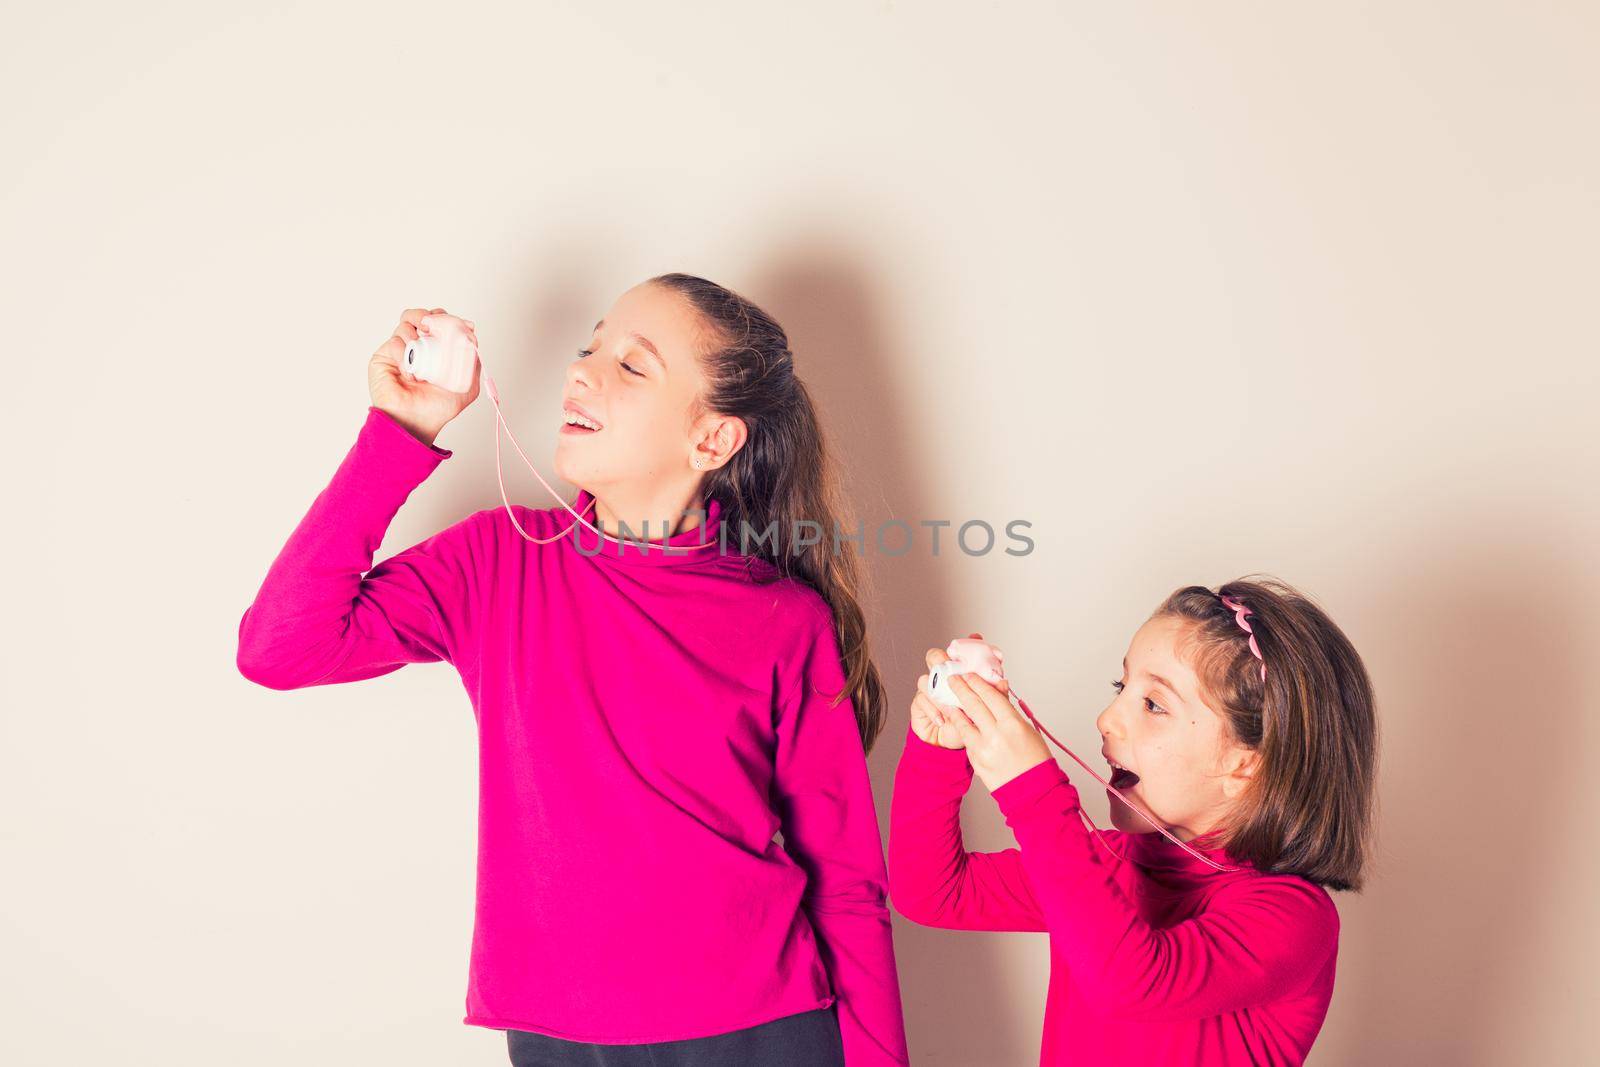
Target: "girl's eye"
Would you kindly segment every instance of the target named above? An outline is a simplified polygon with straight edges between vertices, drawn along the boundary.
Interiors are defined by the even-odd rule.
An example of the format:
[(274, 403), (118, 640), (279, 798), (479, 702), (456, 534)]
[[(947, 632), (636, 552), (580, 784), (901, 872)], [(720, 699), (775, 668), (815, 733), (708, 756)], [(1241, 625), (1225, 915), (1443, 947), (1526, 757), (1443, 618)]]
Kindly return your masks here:
[[(631, 374), (637, 376), (644, 377), (645, 375), (633, 368), (630, 364), (624, 362), (620, 365)], [(580, 349), (577, 353), (578, 358), (583, 358), (593, 354), (593, 350), (589, 349)]]
[[(1169, 713), (1161, 705), (1157, 704), (1149, 698), (1144, 698), (1144, 702), (1148, 711), (1154, 714), (1164, 715)], [(1119, 680), (1112, 680), (1111, 685), (1116, 692), (1120, 694), (1124, 688), (1124, 683)]]

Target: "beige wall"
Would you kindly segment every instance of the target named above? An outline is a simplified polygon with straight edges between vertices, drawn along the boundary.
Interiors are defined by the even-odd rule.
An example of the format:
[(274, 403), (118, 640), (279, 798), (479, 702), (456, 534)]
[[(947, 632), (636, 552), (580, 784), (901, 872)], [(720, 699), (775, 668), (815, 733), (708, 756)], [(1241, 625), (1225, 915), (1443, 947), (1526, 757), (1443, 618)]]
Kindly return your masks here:
[[(746, 291), (789, 326), (869, 517), (1031, 519), (1039, 547), (1029, 558), (875, 557), (874, 632), (895, 715), (872, 759), (882, 816), (922, 650), (975, 627), (999, 641), (1030, 704), (1083, 747), (1130, 633), (1171, 587), (1269, 570), (1319, 596), (1363, 652), (1382, 699), (1381, 856), (1367, 894), (1343, 897), (1339, 988), (1312, 1063), (1521, 1064), (1592, 1056), (1597, 816), (1596, 432), (1596, 13), (1588, 5), (1130, 5), (958, 4), (726, 5), (282, 5), (247, 15), (191, 4), (35, 8), (8, 15), (0, 210), (10, 396), (4, 694), (0, 1061), (18, 1064), (504, 1063), (499, 1034), (461, 1026), (473, 884), (475, 757), (470, 706), (448, 666), (415, 667), (359, 685), (277, 694), (234, 672), (235, 626), (273, 556), (352, 441), (367, 404), (363, 364), (407, 305), (440, 305), (474, 317), (510, 414), (535, 427), (553, 411), (562, 367), (615, 295), (652, 272), (689, 269)], [(1042, 937), (933, 931), (896, 920), (914, 1062), (957, 1067), (1035, 1063), (1048, 957)], [(440, 438), (457, 456), (414, 495), (391, 529), (384, 555), (496, 500), (491, 411), (483, 400)], [(1001, 848), (1005, 829), (981, 789), (967, 803), (972, 841)], [(518, 499), (546, 504), (531, 476), (516, 472)]]

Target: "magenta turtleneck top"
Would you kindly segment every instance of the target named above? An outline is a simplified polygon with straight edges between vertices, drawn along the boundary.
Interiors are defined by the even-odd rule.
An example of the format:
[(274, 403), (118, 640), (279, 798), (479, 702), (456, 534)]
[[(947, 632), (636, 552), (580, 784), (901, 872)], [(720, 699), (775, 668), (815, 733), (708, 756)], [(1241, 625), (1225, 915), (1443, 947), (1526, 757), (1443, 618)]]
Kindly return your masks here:
[[(836, 1004), (848, 1066), (905, 1065), (907, 1058), (888, 911), (885, 860), (859, 731), (849, 696), (832, 703), (846, 681), (829, 607), (813, 588), (718, 542), (720, 506), (711, 501), (704, 524), (669, 540), (681, 553), (621, 548), (582, 528), (542, 546), (523, 539), (502, 507), (487, 508), (372, 566), (387, 527), (407, 496), (452, 452), (423, 442), (373, 406), (348, 454), (279, 553), (239, 625), (238, 668), (248, 679), (280, 691), (371, 678), (413, 663), (448, 661), (460, 675), (475, 714), (480, 751), (477, 895), (465, 1023), (607, 1044), (647, 1043), (709, 1036)], [(547, 539), (574, 522), (566, 509), (513, 507), (529, 535)]]
[(1047, 759), (996, 788), (992, 795), (1020, 847), (994, 852), (967, 852), (958, 815), (974, 773), (965, 751), (926, 743), (909, 730), (894, 785), (889, 846), (893, 901), (899, 912), (924, 925), (971, 930), (1048, 932), (1051, 967), (1043, 1021), (1041, 1065), (1168, 1064), (1172, 1065), (1301, 1064), (1324, 1022), (1334, 983), (1339, 920), (1327, 891), (1297, 876), (1262, 873), (1214, 849), (1211, 858), (1238, 871), (1220, 872), (1156, 835), (1107, 831), (1099, 841), (1082, 822), (1078, 793), (1054, 759)]

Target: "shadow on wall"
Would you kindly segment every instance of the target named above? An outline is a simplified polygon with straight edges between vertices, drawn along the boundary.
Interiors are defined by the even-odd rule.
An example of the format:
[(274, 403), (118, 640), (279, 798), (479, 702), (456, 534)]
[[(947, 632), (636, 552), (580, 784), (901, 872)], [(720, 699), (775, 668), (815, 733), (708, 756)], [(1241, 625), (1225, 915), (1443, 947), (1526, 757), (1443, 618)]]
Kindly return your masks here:
[[(847, 499), (867, 528), (869, 585), (864, 599), (874, 655), (887, 691), (887, 724), (869, 756), (875, 798), (886, 841), (894, 769), (901, 753), (916, 678), (925, 671), (924, 652), (959, 635), (960, 613), (952, 609), (949, 585), (953, 556), (933, 557), (924, 541), (898, 557), (876, 554), (871, 533), (884, 521), (895, 517), (913, 523), (932, 514), (926, 490), (933, 472), (926, 458), (913, 454), (906, 393), (891, 380), (891, 369), (911, 361), (891, 358), (896, 341), (886, 333), (870, 266), (835, 248), (795, 248), (744, 285), (729, 283), (772, 313), (788, 333), (799, 374), (811, 392), (843, 477)], [(1030, 1067), (1038, 1062), (1044, 988), (1018, 988), (1016, 969), (1001, 957), (1006, 938), (1034, 936), (939, 930), (915, 924), (894, 914), (894, 937), (912, 1063), (969, 1067)], [(1013, 843), (996, 813), (974, 812), (986, 825), (967, 834), (968, 848), (1003, 848)]]
[[(1561, 524), (1527, 521), (1539, 509), (1494, 507), (1486, 502), (1450, 511), (1433, 499), (1412, 500), (1413, 535), (1393, 534), (1370, 550), (1371, 623), (1356, 638), (1376, 687), (1380, 732), (1378, 839), (1367, 890), (1335, 894), (1343, 926), (1335, 1000), (1309, 1064), (1491, 1065), (1561, 1060), (1527, 1044), (1554, 1007), (1527, 1001), (1535, 977), (1547, 997), (1551, 976), (1541, 972), (1569, 935), (1537, 900), (1546, 889), (1573, 877), (1574, 818), (1567, 816), (1586, 788), (1581, 766), (1585, 681), (1580, 636), (1588, 613), (1571, 581), (1587, 567), (1580, 545), (1540, 539)], [(874, 281), (879, 272), (845, 246), (795, 241), (755, 274), (735, 279), (710, 275), (760, 302), (786, 329), (841, 469), (847, 498), (870, 532), (886, 520), (930, 517), (934, 463), (912, 449), (918, 427), (892, 371), (915, 362), (899, 353)], [(912, 1061), (920, 1067), (1033, 1067), (1038, 1061), (1048, 951), (1042, 935), (951, 931), (926, 928), (894, 914), (895, 945)], [(894, 772), (924, 651), (964, 632), (966, 615), (951, 593), (960, 556), (933, 557), (922, 543), (897, 558), (873, 552), (869, 542), (864, 605), (888, 700), (887, 724), (868, 759), (885, 838)], [(569, 279), (543, 291), (525, 326), (532, 351), (558, 352), (599, 314), (581, 280), (609, 274), (575, 242), (518, 275)], [(521, 362), (498, 375), (503, 393), (517, 397), (559, 389), (565, 360)], [(999, 850), (1013, 842), (991, 803), (967, 804), (967, 847)], [(478, 474), (495, 497), (492, 466)], [(1031, 950), (1039, 954), (1037, 969), (1021, 965)]]
[(1377, 853), (1367, 889), (1360, 895), (1336, 894), (1345, 930), (1333, 1009), (1311, 1063), (1491, 1064), (1557, 1062), (1526, 1044), (1552, 1006), (1527, 1003), (1523, 991), (1567, 936), (1537, 904), (1539, 893), (1573, 875), (1569, 854), (1578, 826), (1564, 826), (1562, 817), (1588, 786), (1580, 768), (1584, 650), (1577, 646), (1583, 614), (1572, 579), (1585, 566), (1570, 548), (1537, 543), (1539, 527), (1519, 508), (1510, 528), (1505, 510), (1485, 507), (1481, 513), (1430, 516), (1424, 538), (1414, 545), (1384, 547), (1384, 559), (1411, 564), (1372, 586), (1390, 592), (1365, 646), (1393, 651), (1386, 670), (1380, 653), (1363, 651), (1374, 678), (1381, 735)]

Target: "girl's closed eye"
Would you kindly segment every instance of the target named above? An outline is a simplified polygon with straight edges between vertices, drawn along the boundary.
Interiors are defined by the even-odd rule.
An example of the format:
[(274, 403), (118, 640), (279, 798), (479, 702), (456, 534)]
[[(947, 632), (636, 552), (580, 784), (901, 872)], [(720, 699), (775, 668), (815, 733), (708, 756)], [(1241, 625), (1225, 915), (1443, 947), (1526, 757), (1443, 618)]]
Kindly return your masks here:
[[(624, 369), (635, 376), (644, 377), (645, 375), (631, 366), (630, 364), (625, 361), (620, 364)], [(589, 349), (580, 349), (577, 354), (580, 359), (593, 354), (593, 350)]]

